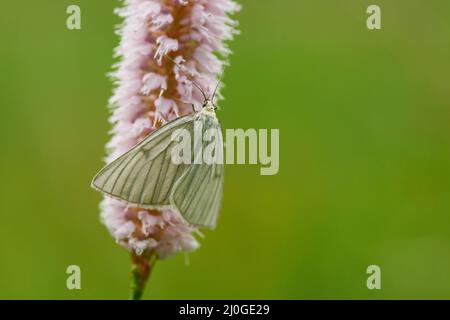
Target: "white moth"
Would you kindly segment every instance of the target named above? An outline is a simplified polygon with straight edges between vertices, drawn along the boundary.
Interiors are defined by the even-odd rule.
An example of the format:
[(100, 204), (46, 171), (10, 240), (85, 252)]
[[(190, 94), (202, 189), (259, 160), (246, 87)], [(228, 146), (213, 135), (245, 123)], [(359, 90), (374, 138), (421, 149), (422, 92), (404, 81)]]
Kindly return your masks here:
[[(213, 102), (205, 97), (202, 111), (180, 117), (166, 124), (153, 132), (125, 153), (107, 165), (97, 173), (92, 182), (92, 187), (111, 197), (124, 201), (130, 205), (142, 208), (153, 209), (159, 209), (170, 208), (177, 211), (191, 225), (208, 228), (215, 228), (220, 209), (223, 190), (223, 139), (220, 125), (215, 113), (216, 108)], [(179, 148), (179, 142), (177, 138), (177, 132), (188, 132), (192, 138), (190, 149), (191, 153), (188, 157), (191, 161), (173, 161), (172, 156), (174, 148)], [(199, 149), (211, 149), (211, 143), (215, 143), (216, 149), (214, 161), (198, 161)], [(205, 136), (212, 136), (217, 140), (212, 142), (204, 139)]]

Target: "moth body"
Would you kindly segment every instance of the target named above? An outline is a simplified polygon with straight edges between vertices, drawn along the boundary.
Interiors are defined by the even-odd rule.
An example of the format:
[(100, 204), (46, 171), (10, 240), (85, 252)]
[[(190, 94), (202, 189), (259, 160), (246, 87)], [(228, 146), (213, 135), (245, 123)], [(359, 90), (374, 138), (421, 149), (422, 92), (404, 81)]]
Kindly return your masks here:
[[(202, 227), (211, 228), (215, 227), (219, 213), (223, 190), (223, 161), (217, 161), (223, 154), (223, 139), (219, 122), (215, 113), (216, 106), (209, 100), (205, 100), (202, 110), (198, 112), (180, 117), (168, 123), (151, 133), (128, 151), (107, 165), (97, 173), (92, 182), (92, 186), (106, 195), (124, 201), (130, 205), (142, 208), (157, 209), (170, 208), (177, 211), (189, 224)], [(189, 161), (181, 162), (173, 161), (172, 155), (175, 148), (179, 148), (178, 143), (184, 132), (189, 134), (193, 141), (189, 142), (190, 152), (186, 157)], [(207, 150), (213, 155), (212, 160), (202, 161)], [(211, 147), (212, 142), (215, 149)]]

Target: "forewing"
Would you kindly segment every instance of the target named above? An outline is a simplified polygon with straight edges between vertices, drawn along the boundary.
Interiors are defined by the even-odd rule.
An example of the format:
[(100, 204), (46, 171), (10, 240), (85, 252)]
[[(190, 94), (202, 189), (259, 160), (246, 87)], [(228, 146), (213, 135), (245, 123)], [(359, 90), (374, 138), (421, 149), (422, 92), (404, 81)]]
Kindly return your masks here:
[(177, 119), (152, 132), (150, 135), (127, 152), (103, 168), (94, 178), (92, 183), (93, 187), (110, 196), (141, 207), (156, 208), (170, 204), (169, 199), (175, 182), (179, 180), (181, 176), (187, 172), (189, 165), (185, 164), (174, 164), (171, 158), (172, 147), (178, 142), (172, 139), (172, 134), (175, 130), (180, 129), (193, 130), (194, 115), (188, 115)]
[[(211, 129), (216, 130), (217, 136), (219, 140), (218, 145), (220, 149), (219, 163), (211, 163), (193, 164), (186, 173), (175, 186), (171, 200), (185, 220), (193, 225), (209, 228), (214, 228), (216, 224), (220, 210), (223, 191), (223, 142), (220, 126), (217, 121), (210, 122), (205, 120), (204, 125), (204, 130)], [(203, 148), (205, 148), (208, 143), (204, 141)]]

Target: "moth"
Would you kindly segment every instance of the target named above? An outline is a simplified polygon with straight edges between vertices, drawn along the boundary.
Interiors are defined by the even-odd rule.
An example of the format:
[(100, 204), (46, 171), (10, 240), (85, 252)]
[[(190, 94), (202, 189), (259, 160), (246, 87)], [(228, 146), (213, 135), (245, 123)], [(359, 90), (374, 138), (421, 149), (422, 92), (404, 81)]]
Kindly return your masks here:
[[(192, 113), (172, 120), (151, 133), (139, 143), (100, 170), (93, 179), (92, 186), (106, 195), (123, 201), (132, 206), (150, 209), (161, 209), (170, 208), (177, 211), (188, 223), (194, 226), (213, 229), (216, 225), (222, 201), (224, 173), (223, 162), (223, 138), (220, 125), (215, 113), (216, 106), (213, 101), (217, 86), (211, 99), (207, 98), (203, 91), (204, 101), (201, 111)], [(189, 161), (173, 161), (174, 148), (179, 148), (180, 141), (179, 132), (187, 133), (193, 138), (188, 149), (192, 151), (187, 157)], [(203, 154), (201, 150), (210, 149), (213, 142), (216, 148), (213, 157), (213, 161), (202, 161)], [(210, 139), (204, 139), (207, 135)]]

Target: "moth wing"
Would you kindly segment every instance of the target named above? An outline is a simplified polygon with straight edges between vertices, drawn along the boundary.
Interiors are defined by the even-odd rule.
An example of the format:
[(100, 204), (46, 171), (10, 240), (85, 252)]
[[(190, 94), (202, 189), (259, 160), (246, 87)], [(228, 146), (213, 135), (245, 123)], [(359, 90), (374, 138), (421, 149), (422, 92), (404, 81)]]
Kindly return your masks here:
[[(223, 180), (224, 176), (223, 159), (223, 137), (217, 120), (212, 122), (206, 121), (204, 124), (204, 130), (210, 129), (216, 131), (218, 153), (220, 152), (215, 161), (210, 164), (205, 163), (199, 164), (193, 164), (186, 173), (175, 186), (171, 200), (185, 220), (193, 225), (209, 228), (215, 228), (220, 211), (223, 191)], [(203, 148), (205, 148), (207, 143), (203, 143)]]
[(172, 147), (178, 142), (171, 138), (176, 129), (185, 129), (192, 133), (195, 115), (188, 115), (176, 119), (161, 127), (153, 132), (147, 137), (128, 151), (104, 167), (94, 178), (92, 182), (92, 186), (102, 192), (110, 196), (144, 208), (155, 208), (170, 205), (169, 198), (174, 185), (188, 169), (189, 165), (185, 164), (174, 164), (171, 158)]

